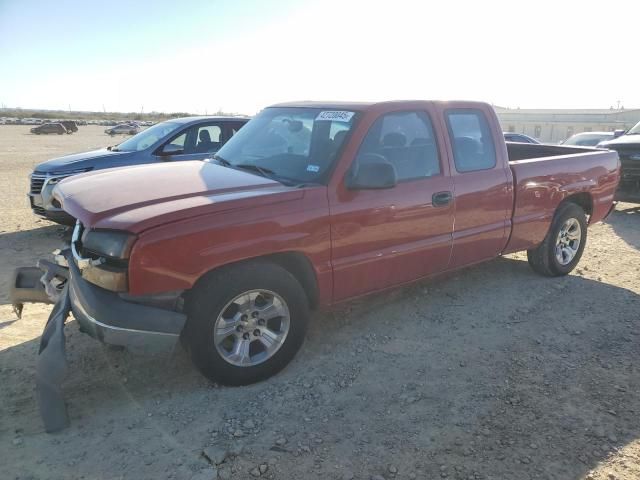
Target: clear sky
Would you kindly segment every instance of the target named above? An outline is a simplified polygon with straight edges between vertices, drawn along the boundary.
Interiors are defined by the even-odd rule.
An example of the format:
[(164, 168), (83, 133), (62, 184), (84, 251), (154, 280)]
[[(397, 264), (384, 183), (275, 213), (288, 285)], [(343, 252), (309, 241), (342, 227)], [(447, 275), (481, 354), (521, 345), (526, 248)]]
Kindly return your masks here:
[(640, 106), (640, 55), (638, 36), (640, 1), (539, 0), (535, 1), (376, 0), (184, 0), (176, 1), (0, 0), (0, 104), (12, 107), (83, 110), (136, 111), (237, 112), (252, 114), (271, 103), (295, 100), (474, 99), (514, 108), (607, 108), (619, 101), (628, 108)]

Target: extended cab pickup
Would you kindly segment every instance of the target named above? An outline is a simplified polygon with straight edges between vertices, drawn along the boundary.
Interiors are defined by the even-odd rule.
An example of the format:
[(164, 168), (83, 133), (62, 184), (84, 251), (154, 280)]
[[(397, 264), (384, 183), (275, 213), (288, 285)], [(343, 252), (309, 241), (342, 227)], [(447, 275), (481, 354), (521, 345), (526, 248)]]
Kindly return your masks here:
[(512, 252), (527, 250), (530, 265), (536, 272), (550, 276), (566, 275), (577, 265), (585, 247), (588, 225), (602, 220), (612, 209), (620, 168), (617, 152), (594, 149), (504, 142), (497, 117), (489, 104), (468, 102), (396, 101), (379, 103), (291, 103), (265, 108), (207, 162), (163, 163), (88, 173), (61, 181), (53, 193), (66, 212), (78, 219), (70, 251), (59, 261), (71, 269), (46, 291), (59, 296), (57, 312), (71, 309), (82, 330), (107, 343), (123, 345), (174, 344), (181, 335), (196, 365), (207, 377), (226, 384), (245, 384), (266, 378), (288, 364), (304, 339), (309, 310), (457, 269)]

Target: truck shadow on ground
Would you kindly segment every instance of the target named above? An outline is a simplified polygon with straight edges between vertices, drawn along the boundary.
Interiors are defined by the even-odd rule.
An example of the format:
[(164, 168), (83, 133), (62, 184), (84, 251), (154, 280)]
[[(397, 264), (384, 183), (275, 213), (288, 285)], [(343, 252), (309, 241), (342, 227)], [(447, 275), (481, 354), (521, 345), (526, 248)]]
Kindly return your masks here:
[[(578, 276), (550, 279), (532, 275), (525, 261), (505, 258), (443, 277), (354, 302), (314, 315), (305, 346), (291, 365), (268, 381), (238, 389), (211, 385), (191, 365), (187, 354), (180, 348), (168, 356), (148, 356), (108, 349), (79, 332), (73, 320), (67, 325), (69, 373), (64, 389), (73, 425), (57, 435), (44, 435), (33, 397), (34, 367), (38, 338), (0, 351), (2, 381), (0, 401), (4, 409), (0, 437), (19, 435), (26, 446), (7, 448), (8, 472), (50, 471), (89, 475), (100, 462), (101, 449), (87, 449), (85, 445), (99, 443), (113, 455), (128, 459), (129, 451), (120, 445), (135, 442), (140, 457), (127, 462), (128, 472), (148, 472), (144, 455), (155, 455), (155, 462), (170, 470), (178, 457), (187, 462), (199, 462), (199, 449), (213, 441), (243, 441), (253, 455), (264, 458), (273, 444), (273, 432), (287, 432), (291, 443), (305, 440), (308, 430), (325, 434), (323, 447), (334, 463), (366, 476), (385, 470), (390, 463), (406, 465), (426, 476), (441, 475), (443, 464), (453, 478), (466, 478), (474, 472), (494, 478), (550, 478), (579, 479), (640, 437), (640, 376), (637, 368), (639, 295), (631, 291)], [(279, 462), (291, 472), (315, 471), (312, 457), (294, 457), (286, 447)], [(250, 411), (257, 405), (254, 430), (244, 427), (238, 409)], [(67, 455), (45, 456), (44, 451), (63, 441)], [(76, 454), (84, 460), (69, 468), (68, 461)], [(154, 454), (170, 446), (172, 455)], [(319, 469), (316, 478), (327, 478)]]
[(615, 232), (630, 245), (637, 249), (640, 249), (640, 205), (625, 203), (616, 206), (616, 211), (615, 209), (605, 222), (612, 226)]

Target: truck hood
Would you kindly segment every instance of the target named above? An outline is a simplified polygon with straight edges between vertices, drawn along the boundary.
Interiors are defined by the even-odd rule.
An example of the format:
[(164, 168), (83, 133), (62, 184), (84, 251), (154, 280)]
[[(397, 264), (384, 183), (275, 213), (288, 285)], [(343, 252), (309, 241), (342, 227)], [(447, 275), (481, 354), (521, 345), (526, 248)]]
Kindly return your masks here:
[(180, 162), (145, 165), (103, 170), (70, 177), (60, 182), (53, 193), (61, 204), (64, 210), (89, 228), (116, 229), (139, 233), (150, 228), (190, 217), (234, 209), (300, 199), (303, 195), (302, 190), (283, 185), (273, 180), (249, 173), (202, 161)]
[(630, 147), (635, 147), (637, 146), (640, 150), (640, 135), (636, 134), (630, 135), (623, 135), (615, 139), (607, 141), (602, 142), (598, 145), (602, 147), (615, 149), (619, 147), (621, 148)]
[(36, 171), (42, 173), (56, 173), (61, 174), (82, 169), (105, 168), (106, 163), (116, 166), (126, 159), (134, 155), (135, 152), (114, 152), (103, 148), (101, 149), (68, 155), (43, 162), (34, 167)]

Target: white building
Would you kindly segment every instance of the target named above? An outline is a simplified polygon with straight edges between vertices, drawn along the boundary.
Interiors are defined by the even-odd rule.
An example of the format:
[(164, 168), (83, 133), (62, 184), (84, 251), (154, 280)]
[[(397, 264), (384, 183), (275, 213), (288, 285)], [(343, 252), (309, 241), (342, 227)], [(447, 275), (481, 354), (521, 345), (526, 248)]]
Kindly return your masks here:
[(499, 118), (503, 131), (522, 133), (547, 143), (557, 143), (577, 133), (585, 132), (627, 130), (640, 121), (640, 109), (578, 109), (574, 110), (556, 109), (510, 109), (499, 107), (494, 107)]

